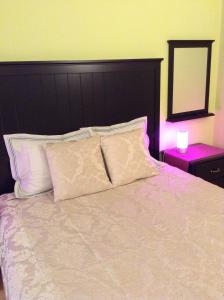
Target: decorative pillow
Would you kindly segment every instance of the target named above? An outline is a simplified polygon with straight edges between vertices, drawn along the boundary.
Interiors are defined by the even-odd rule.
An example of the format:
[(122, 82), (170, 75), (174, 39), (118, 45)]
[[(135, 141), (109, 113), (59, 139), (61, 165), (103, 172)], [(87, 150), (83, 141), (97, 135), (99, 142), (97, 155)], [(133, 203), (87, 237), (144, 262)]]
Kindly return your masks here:
[(144, 133), (142, 129), (138, 129), (133, 131), (107, 136), (101, 137), (101, 145), (111, 181), (116, 186), (126, 184), (134, 181), (138, 179), (144, 178), (159, 174), (155, 166), (151, 161), (149, 152), (144, 143)]
[(115, 125), (107, 126), (89, 127), (89, 128), (91, 131), (91, 133), (93, 136), (97, 134), (101, 136), (112, 135), (114, 134), (126, 132), (141, 128), (142, 129), (144, 130), (145, 134), (145, 139), (144, 139), (146, 147), (150, 146), (149, 145), (149, 139), (147, 135), (147, 116), (145, 116), (143, 117), (137, 118), (132, 120), (128, 122), (116, 124)]
[(100, 137), (96, 136), (77, 142), (66, 142), (54, 144), (49, 144), (45, 147), (49, 164), (54, 190), (54, 200), (57, 201), (73, 198), (88, 194), (94, 193), (108, 189), (112, 187), (106, 172), (100, 146)]
[(53, 136), (43, 135), (19, 134), (4, 135), (5, 142), (10, 160), (10, 164), (12, 175), (16, 182), (14, 188), (15, 194), (17, 198), (23, 198), (32, 196), (52, 189), (52, 184), (47, 160), (45, 152), (42, 146), (48, 143), (55, 143), (63, 141), (80, 140), (85, 138), (90, 137), (90, 133), (88, 129), (82, 129), (77, 131), (72, 132), (62, 135), (51, 135)]

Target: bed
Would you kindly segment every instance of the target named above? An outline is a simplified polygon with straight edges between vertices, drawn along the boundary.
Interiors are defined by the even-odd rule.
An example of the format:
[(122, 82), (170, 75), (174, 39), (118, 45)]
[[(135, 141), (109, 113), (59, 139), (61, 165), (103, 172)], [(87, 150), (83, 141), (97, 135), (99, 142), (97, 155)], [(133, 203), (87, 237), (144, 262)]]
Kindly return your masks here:
[(109, 125), (144, 116), (148, 117), (147, 132), (150, 138), (149, 151), (154, 158), (159, 158), (159, 119), (160, 59), (138, 60), (71, 62), (5, 63), (0, 65), (0, 113), (1, 129), (0, 176), (1, 252), (1, 265), (6, 296), (8, 300), (67, 299), (90, 300), (111, 299), (157, 300), (180, 299), (187, 300), (224, 299), (224, 246), (223, 233), (224, 191), (218, 187), (168, 165), (154, 161), (160, 174), (96, 193), (58, 202), (53, 202), (53, 192), (51, 191), (26, 199), (16, 199), (13, 193), (13, 185), (8, 158), (2, 135), (11, 133), (62, 134), (83, 127), (98, 125)]

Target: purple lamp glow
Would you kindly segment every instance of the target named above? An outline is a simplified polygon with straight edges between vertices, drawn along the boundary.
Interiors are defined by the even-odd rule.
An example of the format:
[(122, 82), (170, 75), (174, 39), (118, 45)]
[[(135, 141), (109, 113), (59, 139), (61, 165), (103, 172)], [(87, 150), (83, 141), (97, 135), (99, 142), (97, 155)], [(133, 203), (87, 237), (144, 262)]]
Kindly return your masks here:
[(188, 131), (184, 130), (180, 131), (178, 131), (177, 134), (177, 148), (180, 153), (186, 153), (188, 148)]

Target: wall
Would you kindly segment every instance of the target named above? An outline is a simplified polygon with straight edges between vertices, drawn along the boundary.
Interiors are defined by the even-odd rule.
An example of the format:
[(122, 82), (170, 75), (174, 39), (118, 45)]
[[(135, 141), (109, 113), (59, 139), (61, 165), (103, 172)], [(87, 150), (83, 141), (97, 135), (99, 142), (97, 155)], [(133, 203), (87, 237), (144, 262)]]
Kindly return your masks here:
[(224, 0), (222, 2), (222, 15), (221, 30), (220, 39), (221, 39), (220, 43), (219, 64), (218, 77), (217, 98), (216, 110), (215, 123), (214, 140), (214, 144), (218, 146), (224, 147), (224, 133), (223, 129), (224, 123)]
[(210, 111), (214, 111), (215, 107), (218, 54), (220, 39), (220, 16), (221, 0), (190, 0), (186, 1), (174, 0), (162, 0), (158, 1), (142, 0), (53, 0), (5, 0), (0, 3), (0, 61), (23, 60), (44, 60), (89, 59), (163, 57), (161, 80), (161, 149), (173, 146), (175, 142), (176, 128), (184, 128), (189, 130), (190, 142), (213, 142), (214, 117), (207, 118), (173, 124), (166, 123), (167, 93), (167, 62), (168, 52), (167, 39), (215, 39), (213, 46), (210, 100)]

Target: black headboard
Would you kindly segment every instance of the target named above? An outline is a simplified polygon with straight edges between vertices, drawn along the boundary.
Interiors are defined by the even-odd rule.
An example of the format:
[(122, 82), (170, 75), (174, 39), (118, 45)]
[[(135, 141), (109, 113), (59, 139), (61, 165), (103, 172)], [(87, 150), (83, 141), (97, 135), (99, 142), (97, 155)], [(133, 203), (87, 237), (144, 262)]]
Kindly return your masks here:
[(3, 134), (18, 133), (49, 134), (60, 134), (79, 129), (81, 127), (96, 125), (108, 125), (127, 121), (144, 115), (148, 115), (148, 133), (150, 137), (150, 153), (158, 159), (159, 151), (159, 126), (160, 104), (160, 64), (162, 59), (138, 59), (135, 60), (87, 61), (11, 62), (0, 63), (0, 194), (13, 191), (13, 182), (11, 175), (8, 157), (3, 139)]

